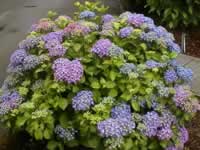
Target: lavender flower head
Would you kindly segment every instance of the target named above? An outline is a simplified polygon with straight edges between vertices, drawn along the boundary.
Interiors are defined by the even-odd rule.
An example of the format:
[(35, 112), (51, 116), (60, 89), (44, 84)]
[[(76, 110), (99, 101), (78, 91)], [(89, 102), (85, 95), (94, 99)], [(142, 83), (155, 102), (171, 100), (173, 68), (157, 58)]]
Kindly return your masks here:
[(140, 14), (132, 14), (128, 19), (128, 23), (132, 24), (137, 27), (141, 26), (145, 21), (144, 15)]
[(19, 43), (19, 46), (17, 46), (21, 49), (29, 50), (36, 47), (38, 45), (41, 40), (41, 38), (39, 37), (34, 37), (32, 38), (28, 38)]
[(167, 40), (165, 37), (164, 41), (169, 50), (172, 52), (180, 53), (181, 51), (181, 49), (179, 45), (175, 43), (174, 42), (172, 39), (167, 38)]
[(83, 111), (88, 110), (93, 104), (94, 106), (93, 94), (92, 92), (87, 90), (83, 90), (83, 91), (78, 92), (76, 96), (72, 99), (72, 106), (75, 111)]
[(185, 144), (189, 139), (189, 134), (186, 128), (185, 127), (181, 127), (183, 128), (180, 128), (180, 140), (182, 144)]
[(124, 118), (131, 119), (132, 118), (131, 109), (130, 105), (123, 103), (121, 104), (116, 106), (112, 108), (111, 113), (111, 118), (117, 119), (118, 118)]
[(80, 19), (90, 19), (95, 17), (96, 16), (95, 12), (90, 11), (86, 10), (82, 12), (81, 12), (79, 16)]
[(24, 60), (27, 55), (26, 51), (24, 49), (20, 49), (18, 50), (17, 50), (11, 55), (10, 60), (11, 65), (16, 66), (22, 64)]
[(133, 14), (132, 13), (127, 11), (127, 12), (122, 13), (119, 17), (121, 19), (127, 20), (128, 22), (128, 20)]
[(118, 119), (109, 118), (109, 119), (102, 121), (97, 124), (97, 130), (99, 131), (100, 135), (100, 136), (108, 138), (109, 137), (117, 138), (128, 135), (128, 134), (132, 133), (134, 128), (135, 128), (135, 123), (131, 120), (122, 118)]
[(177, 81), (178, 77), (176, 71), (174, 69), (170, 69), (166, 71), (164, 75), (164, 78), (167, 83), (172, 83)]
[(48, 50), (49, 52), (49, 56), (53, 57), (58, 56), (64, 56), (65, 52), (66, 54), (67, 49), (62, 46), (60, 42), (55, 39), (48, 41), (47, 42), (45, 45), (45, 46)]
[(75, 136), (76, 132), (73, 128), (69, 129), (66, 129), (62, 127), (59, 125), (57, 125), (54, 130), (54, 131), (58, 137), (59, 137), (64, 140), (70, 141), (75, 139)]
[(121, 29), (120, 28), (119, 35), (121, 38), (125, 38), (129, 36), (130, 36), (133, 31), (133, 27), (125, 27)]
[(160, 127), (161, 124), (159, 114), (153, 111), (151, 112), (149, 112), (143, 116), (143, 122), (145, 126), (145, 129), (141, 132), (143, 133), (147, 136), (149, 137), (156, 136), (158, 127)]
[(108, 39), (101, 39), (97, 41), (93, 46), (91, 50), (92, 52), (96, 54), (100, 57), (108, 56), (109, 54), (109, 49), (112, 45), (112, 42)]
[(49, 41), (54, 40), (58, 40), (56, 41), (62, 42), (63, 38), (63, 31), (55, 31), (57, 32), (52, 32), (47, 34), (43, 36), (42, 35), (42, 40), (46, 41), (44, 42), (47, 43)]
[(83, 67), (80, 62), (79, 60), (73, 60), (71, 61), (67, 59), (61, 58), (55, 60), (53, 65), (52, 68), (54, 72), (54, 76), (56, 80), (66, 82), (70, 84), (72, 83), (76, 83), (80, 80), (83, 75)]
[(144, 32), (142, 33), (140, 37), (141, 39), (147, 42), (151, 42), (155, 41), (159, 38), (157, 34), (154, 32), (151, 31), (146, 33)]
[(150, 69), (156, 68), (159, 67), (163, 67), (166, 65), (153, 60), (147, 60), (146, 63), (147, 68)]
[(4, 115), (8, 113), (10, 111), (16, 108), (20, 105), (23, 100), (23, 99), (19, 94), (19, 93), (14, 91), (12, 92), (4, 93), (0, 98), (0, 115)]
[(102, 23), (106, 23), (111, 22), (116, 19), (110, 14), (105, 14), (107, 15), (103, 15), (102, 18)]
[(38, 66), (41, 62), (39, 57), (35, 55), (29, 55), (26, 57), (25, 58), (23, 62), (23, 67), (25, 71), (31, 70)]
[(112, 45), (109, 49), (109, 56), (112, 57), (119, 57), (123, 55), (124, 50), (116, 45), (112, 44)]
[(192, 81), (193, 76), (193, 72), (192, 69), (183, 67), (182, 66), (178, 66), (176, 69), (177, 73), (179, 77), (180, 78), (185, 81), (189, 82)]
[(173, 98), (174, 103), (175, 101), (176, 106), (177, 106), (181, 107), (185, 104), (186, 100), (187, 102), (190, 96), (190, 92), (187, 90), (182, 86), (177, 86), (179, 87), (175, 87), (175, 90), (176, 92)]
[(120, 68), (120, 72), (124, 74), (128, 74), (127, 75), (134, 71), (135, 71), (136, 68), (134, 64), (132, 63), (126, 63)]
[(157, 136), (160, 140), (168, 140), (172, 138), (173, 134), (173, 133), (170, 127), (168, 126), (163, 128), (162, 127), (159, 131), (158, 129)]

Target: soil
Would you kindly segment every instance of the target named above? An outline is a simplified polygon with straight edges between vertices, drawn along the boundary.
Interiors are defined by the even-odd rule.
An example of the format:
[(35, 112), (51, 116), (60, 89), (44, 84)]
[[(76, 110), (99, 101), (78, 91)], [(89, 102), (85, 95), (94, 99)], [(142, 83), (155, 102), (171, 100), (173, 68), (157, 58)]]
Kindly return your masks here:
[[(186, 55), (189, 55), (195, 57), (199, 57), (200, 59), (200, 29), (192, 29), (194, 30), (186, 31)], [(181, 31), (173, 31), (173, 32), (178, 43), (181, 44)]]

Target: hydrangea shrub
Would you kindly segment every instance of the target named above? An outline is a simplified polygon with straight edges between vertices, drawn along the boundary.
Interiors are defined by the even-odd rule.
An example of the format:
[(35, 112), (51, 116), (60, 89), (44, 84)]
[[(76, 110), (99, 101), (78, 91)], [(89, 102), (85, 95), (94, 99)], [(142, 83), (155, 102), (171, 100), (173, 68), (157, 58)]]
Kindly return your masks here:
[(85, 2), (85, 4), (76, 3), (80, 10), (75, 14), (74, 18), (62, 15), (55, 18), (56, 13), (48, 18), (41, 19), (40, 21), (32, 26), (25, 40), (19, 43), (17, 50), (10, 56), (10, 63), (7, 70), (8, 74), (1, 89), (0, 104), (0, 111), (1, 119), (12, 131), (27, 131), (34, 139), (46, 141), (48, 150), (61, 149), (82, 146), (93, 149), (100, 150), (104, 149), (137, 150), (170, 150), (183, 149), (185, 144), (188, 140), (188, 132), (184, 125), (200, 108), (199, 102), (196, 96), (190, 91), (190, 85), (193, 74), (191, 70), (182, 66), (176, 62), (175, 58), (181, 50), (179, 46), (175, 43), (173, 35), (160, 26), (156, 26), (153, 20), (141, 14), (135, 14), (128, 12), (123, 13), (119, 16), (113, 16), (109, 14), (100, 15), (106, 8), (96, 3)]

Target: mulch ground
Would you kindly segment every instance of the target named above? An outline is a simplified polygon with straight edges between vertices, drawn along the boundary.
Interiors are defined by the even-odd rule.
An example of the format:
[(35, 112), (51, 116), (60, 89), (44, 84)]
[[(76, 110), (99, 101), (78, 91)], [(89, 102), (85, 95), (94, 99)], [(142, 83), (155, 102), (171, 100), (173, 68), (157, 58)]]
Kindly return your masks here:
[[(200, 58), (200, 28), (198, 29), (194, 29), (190, 31), (187, 31), (186, 34), (186, 54), (191, 56), (198, 57)], [(181, 31), (176, 31), (172, 32), (174, 33), (176, 39), (179, 44), (181, 43)]]

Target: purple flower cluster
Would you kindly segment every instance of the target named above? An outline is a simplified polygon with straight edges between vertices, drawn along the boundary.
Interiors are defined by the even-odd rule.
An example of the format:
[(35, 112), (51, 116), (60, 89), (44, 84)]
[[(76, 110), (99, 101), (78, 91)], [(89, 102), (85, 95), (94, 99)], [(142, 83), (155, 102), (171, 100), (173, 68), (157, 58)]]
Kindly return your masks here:
[(191, 81), (193, 77), (193, 73), (192, 69), (183, 67), (182, 66), (178, 66), (176, 69), (177, 73), (179, 77), (180, 78), (185, 81)]
[(64, 56), (64, 55), (66, 52), (67, 51), (65, 47), (63, 47), (63, 46), (58, 40), (54, 39), (47, 41), (45, 45), (45, 48), (48, 49), (49, 53), (49, 56), (53, 57), (60, 56), (58, 57)]
[(181, 49), (179, 45), (173, 42), (173, 40), (169, 39), (164, 39), (165, 43), (169, 50), (173, 52), (180, 53), (181, 51)]
[(136, 67), (133, 63), (127, 63), (123, 64), (124, 65), (120, 68), (120, 72), (124, 74), (128, 74), (126, 75), (130, 74), (130, 73), (135, 71)]
[(101, 39), (97, 41), (93, 46), (91, 50), (92, 52), (96, 54), (100, 57), (108, 56), (109, 54), (109, 50), (112, 45), (112, 42), (108, 39)]
[(76, 96), (74, 98), (73, 96), (72, 102), (72, 106), (75, 111), (83, 111), (88, 110), (93, 104), (94, 106), (93, 94), (92, 92), (87, 90), (83, 90), (83, 91), (78, 92)]
[(157, 34), (154, 32), (150, 32), (152, 31), (146, 33), (144, 32), (142, 33), (140, 37), (141, 39), (147, 42), (151, 42), (150, 43), (155, 41), (159, 38)]
[(103, 15), (102, 18), (102, 23), (105, 23), (103, 24), (110, 22), (112, 22), (115, 18), (110, 14), (105, 14), (107, 15)]
[(133, 31), (133, 27), (125, 27), (121, 29), (120, 28), (119, 35), (121, 38), (126, 38), (131, 35), (131, 34)]
[(24, 49), (21, 49), (17, 50), (11, 55), (10, 60), (10, 64), (14, 66), (21, 65), (26, 57), (27, 57), (27, 54), (25, 50)]
[(23, 68), (25, 71), (34, 69), (34, 68), (38, 66), (41, 62), (39, 57), (35, 55), (29, 55), (26, 57), (25, 58), (23, 62)]
[(141, 130), (143, 134), (144, 134), (149, 137), (153, 137), (156, 136), (161, 140), (168, 140), (173, 137), (173, 133), (171, 129), (171, 125), (173, 121), (170, 117), (174, 117), (172, 115), (168, 114), (168, 116), (164, 115), (160, 117), (157, 112), (153, 111), (149, 112), (143, 116), (143, 122), (145, 126), (145, 128)]
[(80, 62), (79, 60), (73, 60), (71, 61), (67, 59), (61, 58), (55, 60), (53, 65), (52, 68), (54, 72), (54, 76), (56, 80), (61, 81), (63, 81), (69, 83), (69, 84), (78, 82), (81, 78), (83, 75), (83, 67)]
[(18, 92), (12, 91), (14, 92), (9, 92), (5, 93), (1, 96), (0, 97), (0, 115), (4, 115), (8, 113), (10, 111), (16, 108), (20, 105), (23, 100), (23, 99), (19, 94)]
[(28, 38), (19, 43), (19, 48), (22, 49), (29, 50), (33, 48), (37, 47), (37, 46), (41, 40), (41, 38), (39, 37), (32, 37), (34, 38), (30, 37), (32, 38)]
[(124, 50), (121, 48), (114, 44), (112, 44), (112, 45), (109, 49), (109, 56), (112, 57), (119, 57), (123, 55)]
[(122, 118), (126, 118), (131, 120), (132, 116), (131, 113), (131, 109), (130, 105), (126, 104), (127, 103), (123, 103), (121, 104), (116, 106), (112, 108), (111, 112), (111, 116), (113, 119)]
[(80, 19), (90, 19), (95, 17), (96, 16), (95, 12), (90, 11), (86, 10), (82, 12), (81, 12), (79, 16)]
[(164, 75), (164, 78), (167, 83), (172, 83), (177, 81), (178, 77), (176, 71), (174, 69), (170, 69), (166, 71)]
[(142, 14), (135, 14), (137, 13), (129, 14), (127, 12), (128, 19), (128, 23), (129, 23), (137, 27), (139, 27), (143, 25), (144, 23), (147, 24), (154, 24), (154, 22), (151, 18), (147, 17), (146, 17)]
[(109, 118), (109, 119), (102, 121), (97, 124), (97, 128), (100, 134), (100, 136), (108, 138), (109, 137), (117, 138), (128, 135), (128, 134), (132, 133), (134, 128), (135, 128), (135, 123), (131, 120), (124, 118), (116, 118), (118, 119)]
[(91, 32), (90, 28), (86, 26), (80, 25), (79, 23), (75, 22), (73, 23), (68, 24), (68, 25), (64, 30), (64, 36), (68, 37), (75, 36), (83, 36), (89, 33), (90, 32)]
[(59, 125), (57, 125), (54, 130), (55, 134), (60, 138), (64, 140), (70, 141), (75, 139), (76, 130), (72, 129), (74, 128), (66, 129), (64, 128)]
[(166, 150), (179, 150), (174, 146), (170, 146), (165, 149)]
[(183, 128), (180, 128), (180, 140), (182, 144), (185, 144), (189, 139), (189, 134), (186, 128), (185, 127), (181, 127)]
[(189, 91), (187, 90), (182, 86), (177, 86), (179, 87), (175, 87), (175, 90), (176, 92), (173, 98), (174, 103), (175, 101), (176, 106), (182, 107), (185, 103), (189, 99), (190, 95)]
[(165, 64), (157, 62), (158, 61), (151, 60), (147, 60), (146, 63), (147, 68), (150, 69), (161, 67), (164, 67), (165, 65)]
[(63, 40), (63, 31), (55, 31), (57, 32), (52, 32), (47, 34), (43, 36), (42, 35), (42, 40), (44, 40), (46, 42), (53, 40), (58, 40), (56, 41), (62, 42)]

